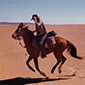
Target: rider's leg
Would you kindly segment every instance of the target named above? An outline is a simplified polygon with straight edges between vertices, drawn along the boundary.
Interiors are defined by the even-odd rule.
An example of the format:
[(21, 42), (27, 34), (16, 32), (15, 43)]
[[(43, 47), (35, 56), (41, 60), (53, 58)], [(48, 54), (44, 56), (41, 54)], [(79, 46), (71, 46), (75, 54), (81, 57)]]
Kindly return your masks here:
[(42, 54), (41, 56), (42, 58), (46, 57), (46, 53), (45, 49), (44, 40), (45, 40), (47, 35), (45, 33), (45, 36), (44, 34), (40, 40), (40, 43), (39, 43)]

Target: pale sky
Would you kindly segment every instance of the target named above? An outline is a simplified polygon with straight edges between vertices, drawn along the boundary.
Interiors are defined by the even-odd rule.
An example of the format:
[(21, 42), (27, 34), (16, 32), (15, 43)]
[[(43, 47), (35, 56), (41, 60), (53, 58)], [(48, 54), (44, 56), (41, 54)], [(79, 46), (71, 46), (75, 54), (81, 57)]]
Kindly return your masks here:
[(41, 18), (42, 18), (45, 24), (85, 24), (85, 0), (0, 0), (0, 22), (28, 22), (32, 23), (33, 21), (30, 20), (33, 13), (34, 15), (35, 13), (39, 15), (40, 17)]

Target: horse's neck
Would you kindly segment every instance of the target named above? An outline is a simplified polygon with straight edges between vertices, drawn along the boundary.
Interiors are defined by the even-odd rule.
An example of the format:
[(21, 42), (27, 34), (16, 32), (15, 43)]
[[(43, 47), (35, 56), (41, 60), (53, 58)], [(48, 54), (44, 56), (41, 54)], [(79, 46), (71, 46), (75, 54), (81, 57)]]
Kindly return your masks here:
[(25, 33), (24, 34), (23, 38), (25, 45), (26, 46), (32, 45), (31, 44), (34, 36), (32, 34), (28, 34), (27, 32)]

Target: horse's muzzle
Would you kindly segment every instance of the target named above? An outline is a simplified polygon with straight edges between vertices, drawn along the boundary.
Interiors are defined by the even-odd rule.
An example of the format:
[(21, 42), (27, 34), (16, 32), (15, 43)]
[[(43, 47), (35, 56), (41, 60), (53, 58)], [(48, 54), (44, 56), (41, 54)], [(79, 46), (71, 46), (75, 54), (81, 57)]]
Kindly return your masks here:
[(18, 37), (17, 36), (14, 32), (14, 34), (12, 34), (12, 38), (18, 40), (22, 40)]

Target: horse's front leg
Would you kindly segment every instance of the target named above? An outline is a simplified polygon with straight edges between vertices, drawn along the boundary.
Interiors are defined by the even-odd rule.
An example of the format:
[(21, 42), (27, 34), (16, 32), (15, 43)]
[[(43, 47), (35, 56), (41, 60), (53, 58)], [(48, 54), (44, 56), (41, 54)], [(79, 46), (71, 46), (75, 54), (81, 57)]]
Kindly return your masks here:
[(29, 65), (29, 62), (33, 59), (30, 55), (27, 61), (26, 62), (26, 66), (27, 64), (28, 68), (34, 72), (36, 71)]
[(34, 59), (35, 67), (40, 74), (48, 79), (48, 78), (44, 72), (40, 71), (38, 63), (38, 57), (35, 57)]

